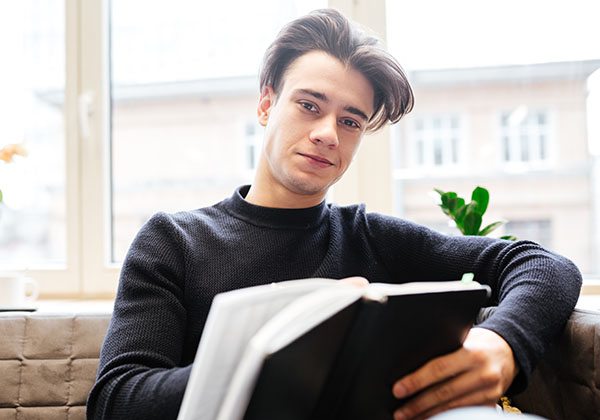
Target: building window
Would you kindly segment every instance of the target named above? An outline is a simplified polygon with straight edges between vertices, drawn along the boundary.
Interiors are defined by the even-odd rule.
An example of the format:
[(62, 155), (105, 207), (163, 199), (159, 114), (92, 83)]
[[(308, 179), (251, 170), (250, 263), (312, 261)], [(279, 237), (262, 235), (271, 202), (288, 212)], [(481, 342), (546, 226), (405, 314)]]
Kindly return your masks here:
[(509, 221), (504, 227), (504, 231), (508, 234), (514, 235), (520, 240), (528, 240), (533, 241), (549, 249), (552, 249), (552, 224), (550, 220), (518, 220), (516, 221)]
[(502, 113), (500, 121), (501, 127), (502, 159), (506, 162), (510, 162), (539, 163), (548, 161), (549, 155), (548, 151), (549, 127), (548, 115), (546, 111), (530, 111), (525, 107), (521, 106), (516, 108), (514, 111)]
[(422, 167), (436, 167), (449, 166), (458, 164), (460, 160), (461, 134), (461, 128), (460, 119), (454, 115), (433, 115), (431, 116), (420, 116), (415, 119), (413, 127), (413, 139), (414, 151), (413, 156), (415, 165)]

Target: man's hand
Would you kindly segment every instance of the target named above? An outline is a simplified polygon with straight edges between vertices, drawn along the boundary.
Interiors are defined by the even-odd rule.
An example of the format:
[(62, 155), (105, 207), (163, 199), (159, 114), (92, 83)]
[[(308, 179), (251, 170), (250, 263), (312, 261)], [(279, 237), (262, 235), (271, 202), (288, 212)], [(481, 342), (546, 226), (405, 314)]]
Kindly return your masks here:
[(342, 279), (338, 280), (342, 283), (356, 286), (357, 287), (366, 287), (369, 283), (367, 279), (363, 277), (360, 277), (357, 276), (353, 277), (349, 277)]
[(517, 369), (511, 347), (504, 339), (492, 331), (481, 328), (471, 328), (462, 347), (455, 352), (433, 359), (417, 370), (396, 382), (393, 387), (394, 397), (401, 398), (412, 397), (394, 413), (394, 420), (426, 418), (451, 408), (475, 405), (494, 405), (509, 387), (517, 373)]

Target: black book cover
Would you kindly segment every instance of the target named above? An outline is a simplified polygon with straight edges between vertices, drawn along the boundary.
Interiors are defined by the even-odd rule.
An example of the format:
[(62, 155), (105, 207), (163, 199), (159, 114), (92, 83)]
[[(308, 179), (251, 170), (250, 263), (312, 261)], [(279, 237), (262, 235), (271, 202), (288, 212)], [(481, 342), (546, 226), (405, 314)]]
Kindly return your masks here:
[(358, 300), (280, 350), (265, 359), (244, 417), (245, 420), (260, 420), (278, 419), (295, 420), (318, 419), (359, 419), (390, 420), (395, 409), (401, 402), (392, 396), (392, 386), (395, 381), (435, 357), (459, 349), (465, 335), (488, 296), (489, 288), (448, 292), (390, 296), (381, 301), (365, 299)]

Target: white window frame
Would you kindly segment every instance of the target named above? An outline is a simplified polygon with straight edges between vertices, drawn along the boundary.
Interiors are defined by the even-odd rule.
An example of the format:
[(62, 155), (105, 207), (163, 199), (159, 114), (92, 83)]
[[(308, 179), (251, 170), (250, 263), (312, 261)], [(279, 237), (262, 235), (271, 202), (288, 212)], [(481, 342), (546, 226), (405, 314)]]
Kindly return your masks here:
[[(110, 262), (111, 231), (110, 196), (110, 121), (109, 58), (109, 1), (105, 0), (79, 1), (81, 30), (80, 67), (81, 71), (78, 95), (80, 125), (89, 124), (89, 137), (83, 138), (86, 130), (80, 127), (80, 165), (82, 187), (79, 194), (81, 213), (81, 276), (83, 294), (96, 296), (113, 295), (116, 289), (121, 266)], [(81, 104), (89, 97), (90, 103), (88, 113)]]
[(66, 265), (60, 268), (38, 267), (26, 270), (27, 274), (36, 279), (40, 285), (42, 297), (112, 297), (116, 289), (119, 267), (108, 263), (109, 249), (109, 214), (106, 210), (109, 204), (108, 159), (109, 98), (108, 79), (108, 1), (102, 0), (85, 1), (65, 0), (65, 35), (66, 61), (64, 113), (66, 168), (66, 220), (67, 240)]
[(110, 214), (106, 211), (109, 201), (108, 164), (109, 93), (108, 85), (108, 0), (65, 0), (65, 101), (63, 105), (66, 173), (65, 197), (66, 203), (66, 263), (58, 267), (41, 265), (26, 269), (25, 273), (38, 281), (42, 297), (58, 297), (75, 298), (87, 296), (102, 297), (112, 297), (116, 289), (119, 267), (108, 263)]

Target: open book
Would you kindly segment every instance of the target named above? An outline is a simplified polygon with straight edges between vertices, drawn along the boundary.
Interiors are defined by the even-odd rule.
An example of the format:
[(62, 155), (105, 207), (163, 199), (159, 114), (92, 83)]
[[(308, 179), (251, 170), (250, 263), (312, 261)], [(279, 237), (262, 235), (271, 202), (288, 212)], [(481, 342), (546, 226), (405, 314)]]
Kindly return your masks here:
[(329, 279), (303, 279), (246, 288), (220, 294), (215, 297), (204, 329), (179, 414), (178, 420), (294, 419), (327, 418), (362, 419), (391, 419), (391, 414), (400, 402), (392, 396), (392, 384), (398, 379), (435, 357), (458, 349), (478, 311), (489, 295), (489, 288), (472, 281), (429, 282), (400, 284), (384, 284), (372, 283), (363, 288)]

